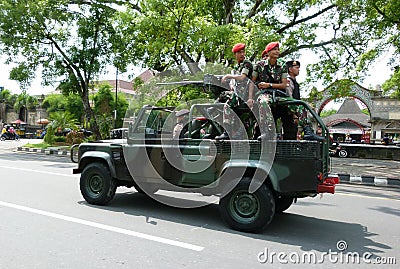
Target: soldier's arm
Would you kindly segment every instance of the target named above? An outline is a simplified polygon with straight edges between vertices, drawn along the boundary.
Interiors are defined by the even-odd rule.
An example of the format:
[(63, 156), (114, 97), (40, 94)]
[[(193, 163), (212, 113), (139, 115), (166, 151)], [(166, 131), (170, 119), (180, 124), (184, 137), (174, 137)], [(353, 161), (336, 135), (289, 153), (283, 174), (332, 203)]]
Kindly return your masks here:
[(272, 88), (275, 89), (285, 90), (287, 86), (287, 78), (282, 78), (281, 83), (272, 83)]
[(250, 109), (252, 109), (254, 104), (253, 96), (254, 90), (255, 85), (253, 84), (255, 83), (251, 82), (249, 84), (248, 90), (249, 88), (248, 98), (247, 102), (246, 102)]
[(246, 74), (243, 73), (241, 74), (232, 75), (234, 74), (228, 74), (224, 76), (223, 75), (222, 81), (225, 82), (227, 78), (228, 79), (234, 79), (239, 81), (243, 81), (246, 77), (247, 78)]

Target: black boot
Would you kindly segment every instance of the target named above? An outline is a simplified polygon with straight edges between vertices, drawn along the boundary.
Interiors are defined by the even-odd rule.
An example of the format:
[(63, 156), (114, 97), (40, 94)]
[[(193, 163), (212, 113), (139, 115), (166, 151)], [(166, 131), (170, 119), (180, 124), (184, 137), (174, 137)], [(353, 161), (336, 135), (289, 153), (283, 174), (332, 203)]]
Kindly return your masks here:
[(228, 140), (230, 139), (228, 134), (227, 131), (225, 131), (220, 135), (215, 137), (216, 140)]
[(317, 135), (314, 132), (314, 131), (311, 126), (308, 125), (303, 127), (304, 136), (304, 140), (310, 140), (322, 142), (326, 139), (325, 138)]

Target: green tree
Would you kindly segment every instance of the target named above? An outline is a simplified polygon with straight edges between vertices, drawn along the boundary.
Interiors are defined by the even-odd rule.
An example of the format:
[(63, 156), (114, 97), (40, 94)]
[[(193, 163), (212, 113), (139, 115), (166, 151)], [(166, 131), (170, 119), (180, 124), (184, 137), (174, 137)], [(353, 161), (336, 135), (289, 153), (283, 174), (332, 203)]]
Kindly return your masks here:
[(13, 107), (16, 100), (18, 96), (17, 94), (12, 94), (10, 90), (6, 89), (0, 91), (0, 102), (4, 102), (7, 106)]
[(59, 111), (67, 111), (71, 113), (74, 117), (76, 119), (81, 123), (85, 122), (83, 118), (84, 112), (83, 108), (82, 99), (76, 94), (71, 93), (67, 96), (60, 94), (51, 94), (47, 95), (43, 101), (42, 106), (46, 111), (48, 113)]
[(94, 133), (99, 139), (100, 135), (95, 116), (89, 104), (89, 86), (91, 82), (104, 72), (107, 64), (114, 64), (121, 70), (125, 70), (127, 58), (120, 54), (119, 50), (125, 47), (123, 43), (124, 39), (120, 38), (118, 25), (115, 21), (120, 12), (114, 8), (130, 1), (118, 0), (93, 0), (89, 1), (53, 0), (0, 0), (0, 31), (1, 51), (9, 56), (7, 62), (14, 62), (19, 65), (10, 72), (10, 78), (19, 81), (22, 87), (26, 87), (34, 77), (39, 66), (43, 67), (42, 77), (45, 84), (51, 84), (55, 81), (61, 81), (59, 88), (65, 93), (73, 92), (78, 94), (82, 100), (85, 114), (91, 120)]
[(123, 122), (126, 115), (127, 110), (129, 106), (126, 96), (124, 93), (118, 93), (117, 98), (117, 120), (114, 127), (119, 128), (123, 127)]
[[(398, 43), (398, 20), (399, 14), (398, 1), (370, 0), (366, 1), (358, 0), (301, 0), (219, 1), (201, 0), (197, 1), (179, 0), (147, 0), (128, 10), (122, 19), (123, 24), (122, 28), (126, 30), (126, 37), (133, 41), (127, 52), (135, 63), (141, 63), (159, 71), (167, 70), (172, 66), (180, 67), (181, 72), (197, 72), (203, 67), (201, 63), (233, 63), (233, 56), (230, 50), (233, 44), (239, 42), (247, 43), (247, 54), (253, 60), (259, 59), (261, 53), (267, 43), (278, 40), (282, 43), (281, 56), (287, 58), (297, 57), (306, 50), (316, 54), (320, 61), (308, 67), (308, 84), (321, 79), (325, 85), (332, 83), (337, 77), (355, 79), (363, 75), (372, 61), (378, 57), (380, 52)], [(384, 36), (389, 42), (382, 42)]]
[(382, 85), (383, 93), (396, 98), (400, 99), (400, 66), (399, 66), (395, 68), (395, 72), (394, 73), (389, 80), (388, 80)]
[(50, 113), (58, 111), (63, 111), (66, 109), (67, 103), (67, 99), (64, 95), (60, 94), (48, 94), (43, 101), (42, 106), (48, 113)]
[(82, 100), (79, 95), (71, 93), (66, 97), (66, 101), (65, 110), (70, 112), (76, 120), (77, 119), (81, 124), (81, 125), (85, 122), (84, 113), (84, 109)]
[[(22, 92), (22, 93), (18, 95), (15, 101), (14, 105), (14, 109), (16, 113), (19, 113), (20, 115), (19, 115), (22, 120), (27, 121), (28, 115), (28, 110), (33, 109), (37, 106), (38, 102), (37, 98), (33, 96), (31, 96), (25, 91)], [(20, 114), (21, 113), (21, 112), (24, 114)]]
[(107, 84), (101, 84), (97, 93), (93, 96), (94, 106), (94, 110), (98, 118), (99, 129), (102, 137), (108, 137), (113, 125), (113, 115), (114, 101), (113, 96), (111, 92), (111, 85)]
[(320, 116), (322, 118), (324, 118), (337, 113), (337, 110), (333, 109), (328, 109), (330, 110), (325, 110), (321, 111)]
[(50, 114), (50, 118), (51, 122), (47, 125), (47, 132), (44, 139), (46, 143), (52, 144), (54, 141), (54, 137), (55, 133), (59, 130), (64, 131), (64, 129), (69, 128), (76, 131), (78, 122), (74, 116), (74, 115), (67, 111), (56, 111), (51, 113)]
[(100, 131), (108, 135), (110, 129), (112, 128), (115, 114), (115, 107), (117, 108), (116, 122), (114, 122), (114, 127), (118, 128), (122, 127), (123, 123), (123, 119), (125, 115), (128, 105), (128, 103), (126, 99), (125, 94), (121, 93), (117, 93), (117, 106), (115, 106), (115, 95), (112, 91), (112, 86), (109, 84), (101, 84), (97, 93), (95, 94), (93, 99), (94, 103), (94, 110), (96, 114), (102, 117), (101, 123), (109, 125), (107, 130), (106, 125), (100, 128), (104, 131)]
[(108, 84), (101, 84), (98, 91), (95, 95), (93, 99), (94, 101), (94, 110), (96, 114), (101, 115), (107, 115), (111, 116), (113, 112), (115, 103), (114, 100), (113, 94), (111, 92), (112, 86)]

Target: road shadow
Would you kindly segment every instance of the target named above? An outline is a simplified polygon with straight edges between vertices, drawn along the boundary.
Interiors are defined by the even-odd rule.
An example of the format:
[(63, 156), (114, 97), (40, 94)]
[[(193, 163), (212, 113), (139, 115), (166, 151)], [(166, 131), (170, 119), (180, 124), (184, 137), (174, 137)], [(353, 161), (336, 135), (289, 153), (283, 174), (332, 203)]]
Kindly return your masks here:
[(217, 204), (212, 204), (204, 207), (191, 209), (174, 208), (160, 203), (143, 194), (135, 192), (128, 192), (126, 193), (117, 193), (111, 204), (103, 207), (90, 205), (84, 201), (78, 202), (79, 204), (106, 210), (123, 213), (129, 215), (143, 217), (143, 225), (157, 225), (157, 220), (161, 219), (165, 221), (188, 225), (221, 232), (240, 235), (246, 237), (265, 241), (267, 247), (269, 242), (274, 242), (298, 247), (303, 251), (316, 251), (321, 252), (338, 251), (336, 246), (339, 241), (343, 240), (347, 242), (348, 246), (346, 251), (362, 253), (369, 252), (375, 257), (393, 247), (374, 241), (371, 237), (378, 235), (368, 232), (367, 226), (357, 223), (343, 222), (289, 213), (276, 214), (272, 222), (263, 233), (257, 234), (245, 233), (236, 231), (229, 228), (223, 223), (219, 213), (219, 208)]
[(342, 186), (338, 185), (337, 192), (341, 194), (356, 195), (358, 195), (381, 198), (395, 199), (400, 200), (400, 188), (394, 188), (382, 187), (372, 186), (366, 187), (368, 186), (358, 185), (353, 184), (351, 185)]
[(382, 212), (388, 214), (400, 217), (400, 209), (396, 209), (388, 207), (382, 206), (378, 206), (380, 207), (370, 208), (368, 209), (374, 210), (378, 212)]

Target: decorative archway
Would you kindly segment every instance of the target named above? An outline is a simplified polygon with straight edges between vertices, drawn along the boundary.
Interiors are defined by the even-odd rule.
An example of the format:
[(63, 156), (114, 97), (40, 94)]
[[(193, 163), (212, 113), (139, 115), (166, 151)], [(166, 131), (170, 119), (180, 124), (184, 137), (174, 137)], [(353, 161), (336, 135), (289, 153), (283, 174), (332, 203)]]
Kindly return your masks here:
[[(380, 96), (380, 92), (378, 91), (366, 89), (355, 82), (350, 80), (340, 80), (336, 81), (329, 86), (323, 91), (321, 92), (322, 98), (316, 101), (314, 105), (318, 114), (320, 114), (324, 107), (331, 101), (337, 98), (346, 97), (353, 97), (358, 99), (365, 104), (371, 116), (374, 110), (374, 103), (372, 97), (376, 96)], [(337, 94), (339, 87), (343, 87), (344, 83), (346, 90), (340, 92), (346, 92), (342, 96)]]

